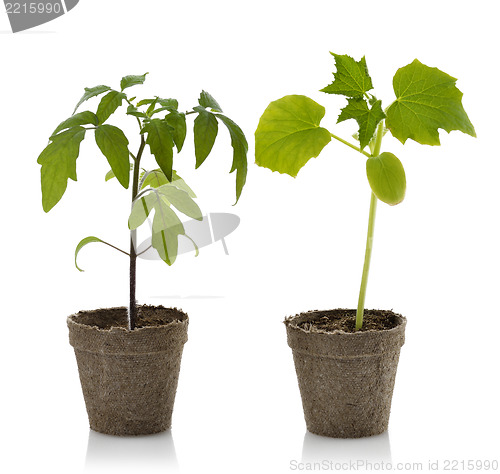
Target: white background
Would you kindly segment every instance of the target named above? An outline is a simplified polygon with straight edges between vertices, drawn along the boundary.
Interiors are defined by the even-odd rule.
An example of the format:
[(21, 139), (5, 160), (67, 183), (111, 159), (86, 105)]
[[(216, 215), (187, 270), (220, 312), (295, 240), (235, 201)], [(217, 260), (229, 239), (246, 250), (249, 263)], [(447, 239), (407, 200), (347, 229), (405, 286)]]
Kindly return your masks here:
[[(83, 472), (288, 473), (301, 462), (340, 460), (403, 463), (422, 462), (425, 471), (430, 461), (499, 459), (498, 362), (499, 177), (498, 20), (494, 1), (346, 2), (324, 1), (176, 1), (82, 0), (68, 15), (24, 33), (11, 34), (6, 14), (0, 12), (0, 115), (2, 320), (1, 369), (2, 444), (0, 461), (3, 472), (79, 473)], [(201, 88), (210, 92), (247, 135), (250, 146), (247, 184), (238, 206), (234, 207), (234, 175), (228, 175), (232, 152), (227, 131), (221, 126), (216, 147), (204, 165), (195, 172), (191, 133), (174, 166), (196, 192), (203, 212), (231, 212), (241, 216), (241, 226), (226, 239), (230, 255), (225, 257), (221, 243), (202, 248), (199, 257), (183, 254), (172, 268), (159, 261), (139, 261), (139, 302), (178, 306), (190, 315), (189, 341), (185, 347), (171, 433), (123, 440), (89, 432), (73, 351), (67, 340), (66, 316), (78, 310), (127, 304), (127, 258), (97, 243), (82, 250), (79, 263), (87, 272), (79, 273), (72, 262), (75, 245), (82, 238), (92, 234), (126, 248), (129, 192), (103, 177), (109, 167), (90, 138), (81, 145), (77, 183), (71, 181), (62, 200), (48, 215), (42, 211), (37, 157), (56, 125), (71, 114), (85, 87), (106, 84), (117, 88), (122, 75), (150, 73), (144, 86), (129, 91), (140, 96), (177, 97), (183, 110), (195, 106)], [(421, 146), (410, 141), (404, 146), (388, 135), (382, 148), (399, 156), (406, 169), (408, 187), (405, 202), (395, 207), (379, 204), (367, 307), (391, 309), (408, 316), (407, 341), (402, 350), (388, 434), (364, 440), (329, 440), (306, 433), (291, 353), (287, 345), (282, 318), (304, 310), (355, 306), (363, 257), (370, 191), (365, 177), (363, 157), (335, 141), (293, 179), (255, 166), (253, 133), (268, 102), (290, 93), (306, 94), (328, 108), (323, 125), (348, 139), (355, 130), (355, 123), (334, 124), (344, 99), (316, 92), (331, 82), (334, 62), (328, 51), (366, 58), (377, 96), (386, 107), (393, 99), (392, 78), (397, 69), (417, 59), (457, 77), (465, 108), (477, 131), (477, 140), (457, 132), (441, 134), (442, 147)], [(109, 120), (135, 132), (133, 120)], [(97, 105), (96, 98), (86, 104), (93, 111)]]

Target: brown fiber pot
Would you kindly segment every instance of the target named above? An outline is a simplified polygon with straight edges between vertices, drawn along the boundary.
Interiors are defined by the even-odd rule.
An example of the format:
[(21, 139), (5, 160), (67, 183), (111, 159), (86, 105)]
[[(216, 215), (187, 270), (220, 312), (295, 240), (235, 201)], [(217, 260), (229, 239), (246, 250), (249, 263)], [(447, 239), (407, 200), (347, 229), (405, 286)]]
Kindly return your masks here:
[[(69, 316), (67, 320), (70, 344), (74, 347), (81, 383), (91, 429), (103, 433), (115, 435), (141, 435), (161, 432), (171, 428), (171, 420), (180, 369), (183, 346), (187, 339), (188, 315), (179, 310), (170, 308), (144, 306), (139, 308), (138, 328), (131, 331), (126, 328), (127, 309), (123, 307), (85, 311)], [(141, 316), (149, 320), (141, 327)]]
[(361, 331), (350, 333), (342, 331), (329, 332), (319, 331), (309, 324), (319, 317), (333, 313), (334, 311), (313, 311), (300, 314), (285, 320), (288, 343), (292, 350), (302, 401), (307, 429), (311, 432), (320, 435), (339, 438), (358, 438), (379, 434), (387, 430), (394, 384), (401, 346), (404, 344), (404, 333), (407, 319), (399, 314), (385, 311), (393, 320), (396, 326), (392, 329)]

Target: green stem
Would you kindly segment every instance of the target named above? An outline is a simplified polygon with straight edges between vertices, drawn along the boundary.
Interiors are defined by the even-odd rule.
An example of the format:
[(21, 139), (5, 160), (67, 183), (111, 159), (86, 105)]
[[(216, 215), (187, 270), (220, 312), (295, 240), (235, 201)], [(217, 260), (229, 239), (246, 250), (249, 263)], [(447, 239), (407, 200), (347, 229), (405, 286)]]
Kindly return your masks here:
[[(375, 222), (377, 203), (377, 198), (372, 191), (371, 195), (369, 215), (368, 227), (364, 262), (356, 316), (356, 330), (361, 329), (363, 321), (366, 292), (373, 244)], [(378, 156), (380, 153), (383, 134), (383, 120), (378, 125), (374, 150), (372, 157), (373, 156)]]
[(358, 147), (339, 137), (331, 133), (330, 132), (331, 137), (337, 140), (364, 155), (367, 157), (371, 157), (371, 155)]
[[(130, 294), (128, 318), (129, 331), (135, 329), (137, 322), (136, 282), (136, 265), (137, 255), (135, 250), (136, 230), (131, 230), (130, 253)], [(146, 144), (143, 135), (141, 135), (141, 143), (135, 160), (133, 173), (132, 196), (132, 203), (133, 203), (138, 193), (140, 165), (140, 161)]]

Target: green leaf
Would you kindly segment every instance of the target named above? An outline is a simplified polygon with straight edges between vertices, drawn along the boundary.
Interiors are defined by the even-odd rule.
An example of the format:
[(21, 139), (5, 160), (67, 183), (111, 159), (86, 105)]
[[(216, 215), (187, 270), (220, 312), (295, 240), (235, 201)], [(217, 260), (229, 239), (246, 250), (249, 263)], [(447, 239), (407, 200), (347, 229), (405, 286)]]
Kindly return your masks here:
[(174, 129), (171, 132), (178, 153), (180, 152), (183, 146), (185, 139), (187, 131), (186, 122), (186, 117), (184, 113), (180, 113), (176, 111), (173, 111), (165, 117), (168, 125)]
[(218, 125), (217, 120), (213, 114), (207, 111), (202, 107), (194, 107), (194, 110), (198, 112), (198, 115), (194, 121), (194, 141), (195, 145), (196, 167), (197, 168), (204, 162), (212, 149), (218, 132)]
[(336, 70), (333, 83), (320, 90), (323, 92), (344, 95), (350, 97), (363, 97), (365, 93), (373, 88), (372, 81), (369, 75), (365, 59), (365, 56), (358, 62), (348, 55), (339, 55), (331, 53), (335, 59)]
[(103, 85), (99, 85), (91, 88), (84, 88), (85, 92), (76, 106), (73, 113), (74, 114), (80, 105), (91, 98), (99, 95), (110, 90), (111, 90), (111, 88), (107, 86)]
[(140, 107), (144, 105), (152, 104), (154, 102), (156, 103), (158, 99), (159, 98), (154, 98), (156, 99), (144, 99), (140, 101), (137, 103), (137, 107)]
[(220, 106), (216, 100), (207, 92), (206, 91), (202, 91), (198, 100), (199, 103), (202, 107), (211, 109), (212, 111), (221, 113), (223, 112)]
[(188, 193), (169, 184), (158, 187), (157, 192), (165, 196), (167, 200), (181, 212), (194, 219), (202, 221), (203, 217), (200, 209)]
[(375, 133), (378, 123), (386, 116), (382, 110), (380, 99), (374, 102), (372, 108), (369, 108), (367, 102), (362, 98), (350, 98), (348, 101), (348, 105), (342, 109), (340, 116), (338, 118), (337, 123), (350, 119), (355, 119), (359, 126), (358, 137), (361, 149), (368, 145)]
[(158, 103), (163, 107), (170, 109), (168, 110), (176, 111), (178, 108), (178, 101), (175, 99), (170, 98), (168, 99), (158, 99)]
[(105, 124), (97, 127), (95, 131), (95, 139), (98, 146), (101, 151), (107, 159), (110, 166), (114, 174), (120, 183), (124, 188), (128, 188), (130, 177), (130, 166), (128, 144), (128, 140), (122, 130), (114, 126)]
[(155, 208), (155, 215), (153, 220), (152, 233), (152, 245), (157, 250), (159, 255), (168, 265), (172, 265), (177, 257), (178, 247), (178, 235), (185, 235), (184, 227), (174, 211), (170, 209), (168, 201), (162, 196), (157, 201)]
[(219, 119), (225, 124), (229, 131), (231, 139), (231, 144), (233, 148), (233, 160), (230, 174), (236, 170), (236, 203), (239, 200), (241, 193), (246, 181), (247, 169), (247, 160), (248, 144), (245, 135), (237, 124), (227, 117), (218, 113), (217, 118)]
[(164, 185), (168, 185), (173, 186), (184, 191), (188, 193), (191, 198), (196, 198), (196, 194), (192, 190), (180, 176), (173, 170), (172, 178), (172, 182), (168, 181), (164, 173), (159, 169), (149, 171), (141, 176), (141, 184), (140, 189), (143, 189), (149, 186), (153, 188), (157, 188)]
[(436, 68), (428, 67), (415, 59), (412, 63), (398, 70), (393, 79), (393, 87), (397, 98), (387, 110), (386, 126), (397, 139), (404, 143), (409, 138), (421, 144), (436, 145), (440, 144), (438, 129), (440, 128), (448, 132), (458, 130), (475, 137), (475, 130), (464, 109), (461, 102), (463, 94), (456, 86), (456, 79)]
[(131, 212), (128, 222), (128, 227), (132, 230), (137, 228), (142, 225), (154, 207), (158, 198), (156, 194), (152, 192), (134, 201)]
[(98, 238), (93, 236), (89, 236), (81, 240), (77, 246), (75, 252), (75, 265), (77, 269), (81, 272), (85, 271), (79, 267), (77, 263), (77, 257), (81, 249), (85, 246), (90, 243), (96, 242), (105, 243), (105, 242)]
[(116, 109), (122, 105), (122, 101), (126, 98), (126, 94), (113, 90), (112, 90), (102, 98), (98, 107), (96, 114), (99, 120), (99, 123), (102, 124), (116, 111)]
[(59, 125), (54, 131), (52, 135), (56, 135), (61, 131), (75, 126), (91, 124), (96, 126), (98, 123), (98, 118), (94, 113), (89, 111), (84, 111), (86, 112), (81, 112), (72, 116), (68, 119), (59, 124)]
[(42, 165), (41, 172), (42, 205), (45, 212), (49, 212), (57, 203), (63, 195), (67, 187), (67, 180), (70, 178), (76, 181), (76, 160), (79, 154), (80, 144), (85, 136), (85, 129), (79, 125), (51, 137), (51, 141), (38, 157), (37, 162)]
[(310, 158), (317, 157), (322, 150), (331, 140), (331, 132), (318, 126), (325, 113), (325, 109), (310, 98), (299, 95), (289, 95), (270, 103), (260, 119), (255, 135), (256, 164), (281, 173), (286, 173), (294, 177)]
[[(110, 170), (106, 173), (105, 178), (105, 180), (106, 182), (116, 177), (113, 171), (114, 170)], [(134, 166), (134, 164), (132, 163), (130, 163), (130, 170), (133, 170)]]
[(127, 108), (127, 115), (130, 115), (135, 116), (141, 118), (148, 118), (148, 116), (144, 113), (142, 112), (132, 105), (129, 105)]
[(151, 152), (155, 157), (157, 163), (169, 181), (173, 180), (172, 179), (173, 153), (174, 142), (170, 132), (170, 128), (166, 121), (161, 119), (154, 119), (145, 124), (141, 133), (147, 133), (146, 143), (149, 145)]
[(146, 78), (147, 73), (143, 74), (145, 75), (128, 75), (123, 77), (120, 82), (121, 90), (122, 91), (127, 88), (137, 85), (143, 84)]
[(379, 156), (369, 158), (366, 163), (366, 170), (369, 183), (372, 190), (376, 197), (382, 201), (390, 205), (395, 205), (403, 201), (406, 189), (406, 181), (405, 172), (402, 164), (396, 156), (388, 152), (383, 152)]

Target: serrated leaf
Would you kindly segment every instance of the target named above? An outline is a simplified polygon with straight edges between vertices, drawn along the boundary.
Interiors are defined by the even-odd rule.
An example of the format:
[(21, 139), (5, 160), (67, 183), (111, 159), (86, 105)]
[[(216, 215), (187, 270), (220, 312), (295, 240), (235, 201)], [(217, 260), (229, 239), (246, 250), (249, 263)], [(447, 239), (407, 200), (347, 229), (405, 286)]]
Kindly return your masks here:
[(438, 129), (442, 129), (448, 132), (458, 130), (475, 137), (475, 130), (464, 109), (461, 102), (463, 94), (456, 86), (456, 79), (436, 68), (428, 67), (416, 59), (412, 63), (398, 70), (393, 78), (393, 86), (397, 99), (387, 110), (386, 126), (397, 139), (404, 143), (409, 138), (421, 144), (436, 145), (440, 144)]
[(121, 106), (123, 101), (126, 97), (126, 94), (113, 90), (112, 90), (102, 98), (99, 104), (96, 114), (99, 120), (99, 123), (102, 124), (115, 112), (117, 108)]
[(92, 236), (90, 236), (81, 240), (77, 246), (75, 250), (75, 265), (77, 269), (81, 272), (85, 271), (79, 267), (77, 263), (77, 257), (81, 249), (85, 246), (90, 243), (98, 242), (101, 243), (105, 243), (100, 239), (96, 237)]
[(222, 121), (225, 124), (229, 131), (231, 139), (231, 145), (233, 149), (233, 159), (230, 173), (236, 171), (236, 203), (239, 200), (241, 193), (246, 181), (247, 169), (247, 160), (248, 144), (245, 136), (240, 127), (233, 121), (227, 117), (219, 113), (216, 117)]
[(178, 153), (180, 152), (183, 146), (185, 139), (187, 131), (186, 121), (186, 117), (184, 113), (180, 113), (176, 111), (172, 111), (166, 118), (167, 124), (173, 128), (171, 132)]
[(172, 179), (173, 153), (174, 142), (170, 132), (170, 128), (166, 121), (161, 119), (154, 119), (145, 124), (141, 133), (147, 133), (146, 143), (149, 145), (151, 152), (155, 157), (157, 163), (169, 181), (173, 180)]
[(149, 193), (144, 196), (140, 197), (133, 202), (131, 213), (128, 222), (128, 226), (130, 230), (135, 229), (142, 225), (149, 215), (154, 207), (157, 200), (157, 195), (154, 193)]
[(202, 91), (198, 100), (199, 103), (202, 107), (207, 108), (212, 110), (212, 111), (221, 113), (223, 112), (220, 106), (216, 100), (207, 92), (206, 91)]
[(200, 209), (188, 193), (169, 184), (158, 187), (157, 192), (165, 196), (167, 200), (181, 212), (194, 219), (202, 221), (203, 217)]
[(85, 129), (80, 126), (76, 126), (51, 137), (51, 141), (38, 157), (37, 162), (42, 165), (41, 172), (42, 205), (45, 212), (49, 212), (58, 202), (64, 194), (67, 187), (67, 181), (69, 177), (76, 182), (76, 160), (79, 154), (80, 144), (85, 136)]
[(195, 145), (196, 167), (197, 168), (204, 162), (212, 149), (218, 132), (218, 125), (217, 120), (213, 114), (207, 111), (202, 107), (195, 107), (194, 110), (198, 112), (198, 115), (194, 121), (194, 141)]
[(137, 85), (143, 84), (146, 78), (147, 73), (146, 73), (142, 75), (130, 75), (124, 76), (121, 80), (120, 84), (121, 90), (122, 91), (127, 88)]
[(124, 188), (128, 188), (130, 177), (130, 166), (128, 144), (128, 140), (121, 129), (111, 125), (106, 124), (97, 126), (95, 132), (95, 139), (98, 146), (101, 151), (107, 159), (112, 170), (120, 183)]
[(310, 98), (299, 95), (289, 95), (270, 103), (260, 119), (255, 135), (255, 144), (256, 164), (294, 177), (310, 158), (317, 157), (322, 150), (331, 140), (330, 132), (319, 125), (325, 113), (325, 109)]
[(358, 137), (361, 149), (368, 145), (375, 133), (378, 123), (386, 116), (382, 110), (380, 99), (374, 102), (370, 109), (365, 99), (361, 98), (349, 98), (347, 106), (343, 108), (338, 118), (337, 123), (350, 119), (355, 119), (359, 126)]
[(111, 90), (111, 88), (107, 86), (103, 85), (99, 85), (91, 88), (86, 88), (84, 89), (85, 91), (83, 95), (76, 106), (73, 113), (74, 114), (80, 105), (91, 98), (99, 95), (110, 90)]
[(406, 189), (406, 181), (405, 172), (402, 164), (396, 156), (388, 152), (383, 152), (379, 156), (369, 158), (366, 163), (366, 171), (369, 183), (372, 190), (376, 197), (382, 201), (390, 205), (395, 205), (403, 201)]
[(90, 125), (98, 125), (98, 119), (96, 115), (92, 112), (88, 111), (84, 111), (74, 115), (59, 124), (59, 125), (54, 131), (52, 135), (57, 135), (61, 131), (75, 126), (91, 124)]
[(365, 56), (360, 61), (356, 61), (351, 57), (347, 55), (339, 55), (331, 53), (335, 59), (336, 70), (333, 83), (320, 90), (323, 92), (344, 95), (350, 97), (363, 97), (365, 93), (373, 88), (372, 81), (369, 75), (366, 63)]

